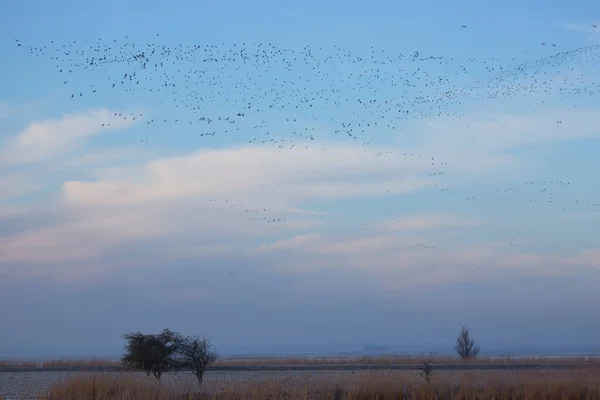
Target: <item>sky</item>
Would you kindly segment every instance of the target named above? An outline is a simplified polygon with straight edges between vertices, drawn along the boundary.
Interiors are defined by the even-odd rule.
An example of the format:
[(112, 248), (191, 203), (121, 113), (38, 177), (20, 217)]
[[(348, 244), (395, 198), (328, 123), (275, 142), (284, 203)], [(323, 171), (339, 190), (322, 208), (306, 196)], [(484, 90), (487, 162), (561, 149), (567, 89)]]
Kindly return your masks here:
[(207, 334), (221, 353), (321, 353), (360, 350), (364, 344), (386, 345), (398, 352), (450, 352), (461, 326), (468, 325), (483, 352), (560, 352), (600, 350), (600, 175), (600, 68), (600, 5), (596, 2), (486, 2), (302, 1), (92, 1), (7, 1), (0, 16), (0, 307), (0, 357), (119, 354), (125, 331), (157, 332), (167, 327), (185, 334)]

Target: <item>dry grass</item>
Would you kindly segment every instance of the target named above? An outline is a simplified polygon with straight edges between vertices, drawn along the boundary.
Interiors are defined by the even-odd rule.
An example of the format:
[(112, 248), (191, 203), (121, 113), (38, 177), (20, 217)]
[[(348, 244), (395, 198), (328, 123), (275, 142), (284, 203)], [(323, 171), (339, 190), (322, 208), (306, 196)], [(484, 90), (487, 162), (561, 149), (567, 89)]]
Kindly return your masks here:
[[(508, 357), (484, 357), (469, 361), (462, 361), (455, 357), (394, 355), (387, 356), (339, 357), (291, 357), (281, 358), (271, 357), (225, 358), (218, 361), (214, 365), (225, 366), (258, 366), (281, 365), (339, 365), (352, 364), (367, 365), (378, 364), (382, 365), (399, 364), (415, 365), (422, 363), (424, 359), (431, 359), (433, 364), (479, 363), (502, 364), (520, 364), (567, 363), (600, 365), (600, 357), (575, 357), (561, 358), (539, 357), (520, 358)], [(38, 361), (24, 360), (0, 360), (0, 367), (52, 368), (71, 367), (81, 367), (92, 366), (97, 367), (112, 366), (120, 366), (120, 361), (107, 359), (67, 359), (63, 360)]]
[(177, 387), (164, 383), (159, 385), (149, 379), (123, 374), (112, 376), (83, 377), (60, 383), (46, 393), (39, 396), (40, 400), (177, 400), (199, 399), (210, 400), (275, 399), (303, 400), (348, 399), (358, 400), (415, 399), (505, 399), (535, 400), (600, 399), (600, 370), (596, 366), (571, 371), (505, 372), (487, 373), (483, 372), (439, 373), (429, 386), (416, 373), (384, 372), (373, 372), (341, 375), (334, 377), (316, 374), (309, 377), (289, 376), (278, 379), (273, 378), (211, 387), (208, 381), (204, 393), (194, 393), (191, 387)]
[(5, 367), (43, 368), (55, 368), (59, 369), (63, 367), (71, 367), (102, 366), (100, 367), (109, 366), (120, 366), (121, 364), (119, 360), (102, 359), (73, 359), (53, 360), (41, 361), (12, 359), (14, 360), (0, 360), (0, 368)]

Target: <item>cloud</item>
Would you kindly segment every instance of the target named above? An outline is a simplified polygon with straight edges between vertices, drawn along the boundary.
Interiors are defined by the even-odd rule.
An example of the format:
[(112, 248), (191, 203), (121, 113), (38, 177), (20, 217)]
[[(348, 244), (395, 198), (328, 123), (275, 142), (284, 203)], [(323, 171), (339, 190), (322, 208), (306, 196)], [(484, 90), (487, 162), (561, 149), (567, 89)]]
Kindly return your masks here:
[(320, 234), (299, 235), (289, 239), (279, 240), (273, 243), (261, 246), (256, 250), (260, 253), (276, 251), (291, 251), (303, 254), (339, 255), (368, 254), (394, 249), (414, 250), (416, 246), (435, 237), (426, 233), (438, 232), (449, 228), (470, 227), (479, 226), (482, 222), (469, 218), (450, 215), (421, 213), (403, 216), (395, 218), (390, 218), (386, 221), (374, 222), (371, 226), (367, 226), (352, 237), (342, 239)]
[[(276, 188), (278, 198), (287, 202), (291, 199), (340, 198), (351, 196), (377, 196), (388, 192), (398, 194), (417, 191), (439, 181), (429, 175), (441, 170), (440, 161), (450, 160), (444, 169), (467, 175), (472, 180), (476, 175), (487, 178), (487, 173), (494, 174), (519, 171), (523, 166), (519, 159), (503, 152), (520, 146), (600, 136), (600, 111), (585, 110), (565, 113), (555, 112), (532, 116), (507, 115), (491, 119), (471, 119), (431, 121), (420, 127), (423, 142), (414, 153), (405, 149), (391, 149), (395, 157), (377, 157), (376, 153), (391, 150), (328, 143), (324, 143), (325, 151), (313, 146), (309, 149), (285, 150), (263, 147), (246, 147), (203, 150), (189, 155), (159, 158), (143, 166), (114, 169), (94, 182), (70, 181), (63, 185), (64, 200), (74, 204), (129, 204), (152, 201), (168, 201), (221, 195), (247, 199), (260, 198), (264, 187)], [(435, 159), (431, 154), (445, 154)]]
[[(411, 147), (377, 148), (333, 142), (313, 143), (307, 149), (299, 145), (293, 150), (256, 146), (204, 149), (179, 156), (145, 154), (127, 163), (127, 153), (116, 152), (103, 163), (102, 152), (81, 151), (75, 158), (43, 167), (61, 169), (57, 203), (47, 203), (49, 217), (26, 220), (23, 213), (0, 217), (16, 226), (21, 217), (23, 226), (0, 234), (0, 270), (14, 277), (41, 274), (67, 278), (76, 276), (82, 279), (135, 265), (178, 260), (234, 255), (279, 271), (297, 271), (333, 268), (368, 270), (380, 277), (382, 283), (399, 282), (406, 277), (423, 284), (464, 279), (508, 270), (519, 262), (530, 264), (524, 271), (546, 273), (541, 264), (596, 265), (591, 252), (545, 258), (525, 247), (512, 253), (491, 239), (464, 246), (469, 234), (492, 222), (460, 213), (430, 212), (419, 214), (372, 209), (364, 227), (347, 228), (357, 217), (339, 209), (339, 201), (364, 201), (407, 196), (462, 180), (470, 184), (490, 181), (490, 176), (522, 180), (524, 160), (506, 152), (520, 146), (597, 136), (599, 113), (587, 110), (571, 113), (562, 112), (435, 121), (413, 127), (421, 142)], [(89, 120), (79, 116), (45, 123), (54, 128), (66, 120), (79, 122), (65, 124), (73, 130), (61, 145), (44, 152), (39, 133), (47, 130), (30, 127), (18, 136), (35, 148), (28, 159), (44, 159), (78, 145), (90, 135), (99, 134), (96, 123), (111, 116), (107, 111), (87, 113)], [(88, 170), (89, 179), (69, 179), (70, 170), (79, 167), (78, 175)], [(393, 153), (388, 157), (378, 156), (381, 151)], [(62, 130), (52, 128), (49, 137)], [(123, 161), (122, 165), (112, 165), (115, 160)]]
[[(60, 209), (66, 221), (57, 225), (5, 238), (0, 241), (4, 262), (21, 263), (52, 262), (56, 263), (79, 262), (94, 259), (121, 245), (160, 238), (191, 236), (202, 243), (190, 246), (183, 254), (218, 250), (240, 235), (271, 235), (289, 230), (308, 229), (315, 219), (313, 210), (301, 208), (302, 201), (334, 197), (341, 198), (352, 196), (378, 196), (386, 192), (401, 193), (425, 187), (429, 179), (423, 178), (422, 182), (409, 176), (420, 169), (429, 170), (427, 163), (412, 160), (391, 162), (377, 157), (370, 151), (343, 147), (332, 147), (327, 155), (317, 150), (297, 154), (262, 148), (248, 148), (204, 151), (188, 156), (159, 159), (142, 166), (109, 170), (104, 178), (86, 182), (69, 181), (64, 184)], [(263, 220), (253, 222), (253, 218), (285, 219), (269, 225)], [(370, 161), (370, 173), (366, 175), (360, 166)], [(385, 180), (378, 182), (374, 179), (381, 174)], [(356, 179), (357, 174), (361, 175), (355, 184), (346, 183)], [(397, 174), (396, 181), (391, 180), (392, 174)], [(366, 177), (372, 182), (359, 182)]]
[(470, 217), (461, 217), (450, 215), (427, 213), (429, 214), (412, 215), (380, 222), (375, 225), (376, 229), (404, 232), (418, 232), (426, 230), (437, 230), (451, 228), (480, 226), (483, 222)]
[(150, 150), (132, 146), (117, 150), (113, 149), (104, 149), (87, 151), (79, 155), (74, 155), (68, 158), (53, 161), (47, 168), (53, 171), (59, 171), (65, 169), (83, 169), (94, 172), (97, 168), (103, 173), (116, 166), (128, 166), (134, 163), (139, 163), (153, 159), (157, 157), (157, 153)]
[(29, 179), (25, 176), (16, 176), (12, 176), (0, 177), (0, 201), (3, 201), (21, 197), (21, 196), (32, 193), (36, 191), (40, 188), (40, 184), (34, 183), (32, 179)]
[(439, 150), (445, 149), (449, 153), (457, 158), (462, 155), (461, 149), (468, 147), (474, 156), (508, 150), (523, 146), (594, 137), (600, 137), (600, 112), (591, 108), (581, 110), (553, 110), (532, 115), (520, 114), (497, 115), (493, 117), (475, 117), (458, 119), (442, 118), (427, 122), (423, 128), (427, 147)]
[(353, 237), (336, 237), (323, 235), (301, 236), (263, 246), (259, 250), (267, 260), (280, 260), (276, 269), (290, 273), (303, 273), (327, 270), (336, 271), (341, 274), (356, 271), (368, 274), (378, 280), (381, 287), (391, 291), (402, 291), (421, 290), (451, 283), (472, 282), (501, 278), (505, 279), (532, 276), (566, 276), (584, 271), (600, 270), (600, 252), (596, 249), (578, 251), (568, 255), (545, 254), (526, 248), (508, 251), (490, 241), (476, 244), (460, 243), (447, 244), (435, 249), (424, 249), (415, 245), (427, 239), (434, 245), (437, 237), (424, 235), (414, 236), (381, 234)]
[(471, 184), (485, 179), (504, 180), (514, 180), (525, 175), (534, 167), (533, 160), (517, 156), (514, 151), (523, 148), (552, 144), (557, 142), (600, 137), (600, 111), (592, 109), (579, 109), (573, 110), (556, 109), (530, 114), (508, 114), (485, 117), (466, 117), (458, 119), (441, 118), (424, 122), (417, 128), (422, 138), (421, 142), (414, 151), (438, 155), (443, 154), (443, 160), (448, 164), (444, 168), (447, 182), (458, 184), (462, 182)]
[[(110, 171), (113, 176), (93, 182), (66, 182), (63, 188), (65, 200), (76, 204), (128, 204), (151, 201), (180, 200), (188, 198), (228, 195), (249, 200), (265, 197), (261, 193), (265, 187), (276, 188), (279, 199), (323, 198), (372, 195), (378, 195), (388, 190), (398, 193), (413, 191), (427, 186), (433, 179), (428, 179), (428, 171), (435, 170), (424, 160), (388, 159), (376, 156), (376, 150), (339, 145), (330, 146), (325, 152), (318, 149), (287, 151), (272, 148), (256, 147), (205, 150), (186, 156), (162, 158), (151, 162), (144, 166)], [(423, 178), (414, 178), (414, 174), (420, 172)], [(373, 183), (373, 176), (380, 178)], [(121, 179), (112, 179), (117, 174)]]
[(49, 120), (33, 122), (20, 133), (7, 139), (0, 152), (0, 159), (4, 165), (29, 163), (49, 160), (56, 156), (81, 147), (86, 139), (106, 132), (118, 130), (131, 126), (136, 122), (131, 115), (119, 115), (104, 109), (89, 112), (84, 114), (72, 114), (64, 115), (60, 120)]
[(270, 244), (260, 246), (257, 250), (258, 252), (262, 252), (274, 250), (280, 250), (300, 248), (312, 243), (317, 242), (323, 238), (323, 235), (319, 234), (311, 234), (307, 235), (302, 235), (293, 237), (292, 239), (280, 240)]

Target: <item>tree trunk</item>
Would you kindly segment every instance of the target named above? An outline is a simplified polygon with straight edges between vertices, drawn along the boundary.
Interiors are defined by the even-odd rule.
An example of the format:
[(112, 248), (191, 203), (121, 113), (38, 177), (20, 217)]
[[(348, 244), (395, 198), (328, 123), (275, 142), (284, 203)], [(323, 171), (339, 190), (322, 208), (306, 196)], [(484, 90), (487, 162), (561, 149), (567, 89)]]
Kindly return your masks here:
[(153, 373), (153, 374), (160, 384), (162, 372), (161, 370), (155, 370)]
[(201, 386), (203, 381), (203, 377), (204, 371), (197, 370), (195, 373), (196, 376), (198, 381), (199, 386)]

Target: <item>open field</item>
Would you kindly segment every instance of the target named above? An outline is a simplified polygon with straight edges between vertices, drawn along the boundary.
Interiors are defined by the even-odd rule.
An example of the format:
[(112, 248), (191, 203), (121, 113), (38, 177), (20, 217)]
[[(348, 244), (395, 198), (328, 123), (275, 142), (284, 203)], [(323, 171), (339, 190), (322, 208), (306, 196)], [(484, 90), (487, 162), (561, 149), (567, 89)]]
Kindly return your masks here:
[[(197, 393), (194, 377), (188, 373), (166, 373), (160, 386), (153, 379), (139, 373), (30, 373), (28, 378), (0, 374), (0, 395), (9, 398), (26, 397), (49, 400), (104, 400), (108, 399), (123, 400), (219, 399), (224, 400), (237, 399), (417, 399), (600, 399), (600, 369), (596, 365), (567, 371), (468, 371), (462, 372), (434, 371), (430, 385), (416, 371), (334, 372), (208, 373), (201, 393)], [(25, 391), (17, 392), (15, 381), (28, 384)]]
[[(440, 366), (472, 365), (477, 366), (519, 366), (530, 367), (540, 365), (567, 365), (571, 366), (584, 365), (600, 365), (600, 356), (576, 357), (529, 357), (525, 358), (507, 357), (479, 357), (473, 360), (463, 361), (455, 357), (392, 355), (387, 356), (337, 357), (288, 357), (284, 358), (270, 357), (254, 357), (222, 358), (213, 365), (213, 370), (236, 370), (235, 367), (287, 366), (291, 367), (304, 366), (385, 366), (391, 365), (417, 367), (427, 359), (431, 360), (432, 364)], [(53, 370), (113, 370), (120, 369), (121, 365), (119, 360), (109, 359), (65, 359), (41, 361), (12, 359), (13, 360), (0, 360), (0, 372), (18, 371)], [(238, 370), (246, 370), (245, 367)]]

